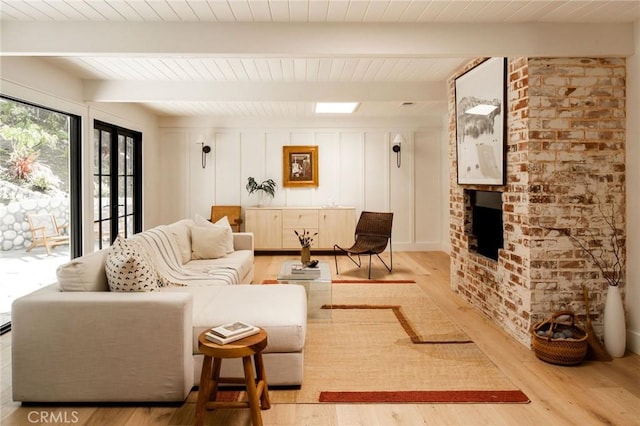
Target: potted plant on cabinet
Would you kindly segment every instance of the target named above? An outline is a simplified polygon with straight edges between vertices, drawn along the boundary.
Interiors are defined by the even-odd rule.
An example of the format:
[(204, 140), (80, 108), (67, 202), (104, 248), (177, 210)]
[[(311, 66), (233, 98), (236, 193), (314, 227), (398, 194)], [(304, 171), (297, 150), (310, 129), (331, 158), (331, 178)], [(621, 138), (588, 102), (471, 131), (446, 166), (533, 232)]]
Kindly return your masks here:
[(250, 196), (255, 192), (258, 194), (258, 207), (264, 205), (264, 200), (267, 195), (273, 198), (275, 194), (276, 185), (275, 181), (271, 179), (267, 179), (258, 184), (254, 177), (248, 177), (248, 181), (246, 185), (246, 188)]

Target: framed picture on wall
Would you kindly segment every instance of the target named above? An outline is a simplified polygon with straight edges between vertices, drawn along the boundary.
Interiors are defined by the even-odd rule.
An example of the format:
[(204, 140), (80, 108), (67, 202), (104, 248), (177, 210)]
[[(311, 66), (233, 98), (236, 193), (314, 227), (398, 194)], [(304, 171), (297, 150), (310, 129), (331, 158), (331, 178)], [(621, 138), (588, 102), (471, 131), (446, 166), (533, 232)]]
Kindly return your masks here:
[(283, 146), (283, 187), (316, 187), (319, 185), (318, 172), (318, 146)]
[(455, 82), (456, 130), (457, 176), (458, 184), (471, 184), (504, 185), (505, 181), (506, 121), (505, 119), (506, 99), (506, 81), (507, 59), (500, 57), (486, 60), (457, 78)]

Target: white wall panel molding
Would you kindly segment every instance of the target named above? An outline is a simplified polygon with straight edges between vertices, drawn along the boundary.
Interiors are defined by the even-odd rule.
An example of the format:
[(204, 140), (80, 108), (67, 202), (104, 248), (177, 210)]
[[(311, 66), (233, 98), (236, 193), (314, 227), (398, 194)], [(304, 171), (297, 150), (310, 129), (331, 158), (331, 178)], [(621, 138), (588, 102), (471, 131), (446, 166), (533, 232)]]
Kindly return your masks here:
[[(388, 173), (388, 211), (394, 211), (393, 241), (398, 243), (409, 244), (415, 242), (415, 224), (414, 207), (415, 193), (414, 160), (415, 162), (413, 132), (405, 132), (401, 129), (394, 129), (388, 132), (385, 145)], [(393, 140), (397, 133), (404, 139), (401, 145), (401, 163), (399, 168), (397, 165), (397, 155), (392, 150)]]
[(364, 164), (365, 158), (363, 154), (364, 150), (364, 133), (354, 131), (339, 131), (339, 137), (340, 143), (339, 147), (341, 160), (340, 165), (340, 197), (331, 201), (339, 205), (352, 206), (356, 206), (356, 214), (359, 215), (366, 201), (363, 188), (366, 176)]
[(319, 177), (319, 181), (320, 185), (313, 191), (313, 204), (319, 206), (328, 205), (334, 200), (340, 200), (341, 198), (343, 180), (341, 178), (342, 165), (343, 161), (349, 161), (341, 156), (340, 134), (337, 132), (330, 132), (316, 131), (314, 134), (314, 145), (318, 145)]
[[(249, 175), (260, 181), (269, 178), (275, 179), (278, 186), (275, 197), (266, 205), (292, 207), (320, 207), (334, 205), (355, 207), (357, 216), (364, 210), (394, 211), (394, 248), (401, 250), (441, 249), (440, 202), (445, 199), (437, 195), (440, 191), (439, 141), (432, 137), (438, 130), (406, 128), (394, 126), (383, 130), (367, 128), (352, 129), (336, 127), (328, 130), (310, 127), (302, 129), (208, 129), (204, 127), (162, 129), (163, 164), (166, 171), (162, 188), (167, 216), (164, 223), (197, 214), (207, 215), (211, 204), (239, 204), (245, 206), (256, 206), (258, 199), (254, 196), (249, 196), (244, 188)], [(282, 188), (282, 147), (286, 145), (319, 145), (320, 184), (319, 188)], [(206, 144), (213, 140), (215, 168), (202, 171), (200, 164), (200, 143), (203, 139)], [(396, 168), (396, 157), (391, 149), (393, 138), (398, 133), (404, 136), (401, 168)]]
[(443, 236), (448, 239), (448, 222), (444, 224), (443, 210), (448, 211), (448, 204), (440, 201), (444, 196), (443, 181), (442, 177), (443, 167), (448, 174), (447, 162), (442, 162), (442, 151), (440, 130), (421, 130), (414, 133), (414, 176), (415, 184), (413, 204), (415, 231), (415, 244), (430, 244), (434, 241), (440, 242), (440, 249), (442, 249)]
[[(237, 132), (217, 132), (215, 135), (215, 143), (212, 147), (215, 165), (215, 175), (209, 185), (208, 192), (215, 188), (210, 204), (227, 205), (241, 205), (241, 193), (244, 189), (243, 181), (241, 173), (242, 157), (241, 158), (242, 134)], [(241, 184), (234, 184), (237, 182)]]
[(363, 151), (365, 176), (363, 183), (363, 191), (365, 194), (365, 203), (362, 209), (373, 211), (389, 211), (389, 154), (387, 150), (387, 132), (383, 131), (364, 131), (364, 153)]
[(282, 146), (291, 144), (292, 136), (290, 131), (283, 130), (278, 130), (268, 131), (266, 135), (264, 158), (263, 158), (265, 165), (263, 177), (256, 176), (256, 180), (261, 181), (270, 178), (276, 182), (277, 186), (275, 197), (268, 202), (276, 206), (288, 205), (288, 194), (282, 184), (283, 180), (282, 171)]
[(170, 131), (161, 131), (160, 138), (160, 167), (163, 172), (160, 176), (160, 185), (158, 189), (160, 193), (160, 208), (161, 216), (160, 223), (170, 223), (190, 216), (190, 201), (189, 178), (188, 172), (190, 165), (188, 156), (189, 148), (188, 132), (184, 130), (174, 130)]
[[(215, 192), (215, 179), (217, 166), (217, 162), (212, 160), (212, 155), (209, 154), (206, 168), (202, 168), (202, 144), (204, 139), (199, 131), (190, 131), (188, 134), (188, 156), (189, 168), (187, 172), (189, 179), (189, 212), (188, 217), (194, 218), (196, 214), (208, 218), (210, 213), (210, 206), (213, 204)], [(217, 145), (214, 141), (209, 141), (213, 154)]]
[[(251, 206), (255, 206), (258, 202), (258, 198), (256, 194), (249, 195), (245, 188), (248, 177), (253, 177), (260, 182), (271, 176), (266, 175), (267, 160), (266, 151), (267, 140), (269, 139), (269, 132), (253, 130), (245, 131), (233, 130), (238, 132), (240, 136), (240, 167), (240, 180), (238, 184), (240, 188), (240, 205)], [(222, 204), (220, 199), (215, 202)]]

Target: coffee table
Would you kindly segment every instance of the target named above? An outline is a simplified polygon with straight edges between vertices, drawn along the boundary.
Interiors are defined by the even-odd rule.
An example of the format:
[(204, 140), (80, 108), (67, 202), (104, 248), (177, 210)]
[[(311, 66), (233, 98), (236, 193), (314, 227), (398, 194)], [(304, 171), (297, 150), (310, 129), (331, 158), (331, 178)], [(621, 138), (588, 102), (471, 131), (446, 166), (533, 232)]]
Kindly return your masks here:
[(290, 279), (292, 265), (300, 265), (299, 261), (292, 260), (288, 261), (284, 261), (282, 265), (277, 279), (278, 283), (285, 284), (294, 284), (304, 286), (307, 296), (307, 314), (308, 318), (331, 318), (331, 309), (322, 309), (323, 305), (331, 306), (332, 300), (332, 280), (330, 268), (328, 262), (319, 262), (318, 267), (320, 270), (320, 276), (316, 278), (302, 279)]

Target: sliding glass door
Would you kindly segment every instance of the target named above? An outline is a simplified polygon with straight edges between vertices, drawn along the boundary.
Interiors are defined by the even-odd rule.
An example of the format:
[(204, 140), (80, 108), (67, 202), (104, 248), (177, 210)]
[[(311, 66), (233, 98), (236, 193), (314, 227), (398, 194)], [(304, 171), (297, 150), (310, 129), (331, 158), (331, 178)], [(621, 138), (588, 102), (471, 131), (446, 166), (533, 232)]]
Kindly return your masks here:
[(141, 145), (142, 137), (140, 133), (125, 129), (105, 123), (96, 121), (94, 127), (94, 227), (96, 248), (100, 249), (109, 246), (115, 239), (118, 234), (127, 237), (142, 230), (142, 164)]
[(56, 281), (55, 271), (58, 266), (82, 254), (81, 217), (81, 188), (80, 117), (28, 103), (0, 95), (0, 331), (9, 330), (11, 304), (17, 298)]

